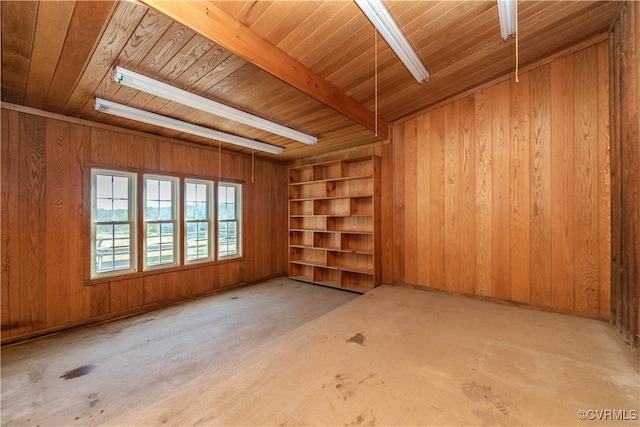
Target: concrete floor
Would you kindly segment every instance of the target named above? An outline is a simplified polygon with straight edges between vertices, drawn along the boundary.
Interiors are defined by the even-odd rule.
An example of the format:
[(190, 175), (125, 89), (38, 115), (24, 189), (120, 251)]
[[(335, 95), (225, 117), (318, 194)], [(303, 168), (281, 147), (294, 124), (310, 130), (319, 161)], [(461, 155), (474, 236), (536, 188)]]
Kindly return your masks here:
[[(142, 316), (2, 349), (2, 425), (161, 425), (636, 425), (640, 407), (640, 379), (638, 358), (607, 323), (403, 288), (382, 286), (360, 297), (340, 291), (302, 284), (283, 278)], [(588, 421), (579, 420), (578, 410), (587, 410)]]

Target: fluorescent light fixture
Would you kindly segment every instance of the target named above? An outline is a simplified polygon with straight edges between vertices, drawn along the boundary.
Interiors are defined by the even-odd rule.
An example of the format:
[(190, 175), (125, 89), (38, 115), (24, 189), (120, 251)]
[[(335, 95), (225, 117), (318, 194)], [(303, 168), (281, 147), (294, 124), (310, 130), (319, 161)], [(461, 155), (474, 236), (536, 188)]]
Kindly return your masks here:
[(354, 0), (363, 12), (386, 41), (416, 80), (420, 83), (429, 79), (429, 74), (427, 70), (416, 53), (411, 46), (383, 4), (381, 0)]
[(501, 35), (506, 42), (509, 36), (515, 36), (516, 30), (516, 9), (515, 0), (497, 0), (499, 18)]
[(95, 109), (101, 112), (173, 130), (207, 138), (274, 154), (281, 154), (284, 150), (280, 147), (222, 132), (157, 114), (143, 110), (138, 109), (99, 98), (95, 98)]
[(114, 80), (125, 86), (193, 108), (275, 134), (310, 145), (317, 144), (317, 138), (251, 114), (189, 92), (150, 78), (118, 66), (115, 71)]

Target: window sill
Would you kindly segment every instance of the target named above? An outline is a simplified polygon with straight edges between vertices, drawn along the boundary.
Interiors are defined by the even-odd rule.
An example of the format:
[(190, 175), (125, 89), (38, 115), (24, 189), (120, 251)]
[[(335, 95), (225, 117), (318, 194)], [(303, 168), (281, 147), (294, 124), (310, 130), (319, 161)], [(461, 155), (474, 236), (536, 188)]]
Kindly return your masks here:
[(203, 262), (164, 268), (160, 268), (156, 267), (149, 270), (127, 273), (120, 275), (116, 274), (102, 277), (97, 277), (83, 282), (83, 286), (93, 286), (107, 283), (152, 276), (182, 271), (215, 266), (235, 262), (245, 261), (245, 256), (239, 257), (227, 258), (216, 261)]

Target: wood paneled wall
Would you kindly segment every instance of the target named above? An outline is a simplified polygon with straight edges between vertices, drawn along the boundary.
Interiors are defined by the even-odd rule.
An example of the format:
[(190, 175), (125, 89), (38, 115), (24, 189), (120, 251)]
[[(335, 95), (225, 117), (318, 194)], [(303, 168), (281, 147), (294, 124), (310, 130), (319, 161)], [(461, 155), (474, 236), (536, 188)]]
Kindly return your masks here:
[(385, 254), (393, 257), (393, 282), (461, 293), (486, 296), (595, 317), (608, 317), (610, 308), (610, 239), (609, 86), (608, 45), (602, 42), (522, 74), (519, 82), (505, 81), (393, 125), (393, 251)]
[[(2, 194), (1, 204), (2, 226), (1, 259), (2, 342), (48, 331), (151, 308), (244, 282), (248, 283), (286, 273), (287, 217), (287, 190), (286, 167), (256, 158), (252, 183), (252, 161), (250, 156), (223, 152), (219, 160), (217, 148), (202, 147), (46, 114), (33, 110), (21, 111), (2, 108), (1, 164)], [(88, 226), (89, 205), (87, 200), (90, 164), (107, 168), (130, 168), (161, 173), (191, 174), (204, 177), (240, 180), (244, 182), (244, 255), (243, 259), (164, 273), (152, 274), (87, 286), (84, 280), (88, 275), (88, 253), (86, 233)]]
[(640, 30), (640, 3), (630, 0), (622, 8), (609, 36), (610, 49), (611, 101), (611, 153), (612, 185), (612, 278), (611, 322), (616, 325), (626, 341), (636, 349), (640, 341), (640, 321), (639, 310), (640, 288), (640, 93)]

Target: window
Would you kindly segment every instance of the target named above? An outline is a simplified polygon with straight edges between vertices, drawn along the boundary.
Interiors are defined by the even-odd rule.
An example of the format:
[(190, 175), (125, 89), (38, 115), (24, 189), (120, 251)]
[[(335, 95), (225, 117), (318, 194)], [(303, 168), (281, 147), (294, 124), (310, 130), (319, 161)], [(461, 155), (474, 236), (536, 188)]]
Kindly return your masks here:
[(241, 217), (241, 184), (219, 183), (218, 188), (218, 258), (228, 258), (241, 256)]
[(112, 280), (110, 276), (238, 258), (242, 256), (242, 184), (200, 179), (97, 169), (91, 169), (91, 250), (90, 267), (92, 280)]
[(178, 200), (177, 187), (178, 179), (171, 177), (153, 176), (145, 175), (144, 180), (144, 262), (145, 269), (178, 265), (180, 261), (178, 248), (179, 238), (179, 231), (177, 221), (178, 214), (177, 209)]
[(91, 252), (91, 278), (95, 277), (136, 271), (135, 215), (135, 189), (136, 175), (131, 173), (118, 172), (102, 170), (92, 170), (91, 179), (91, 210), (92, 224), (91, 231), (92, 235)]
[(213, 260), (211, 224), (212, 212), (213, 207), (211, 203), (213, 183), (209, 181), (192, 180), (188, 179), (185, 182), (184, 217), (185, 223), (185, 263)]

